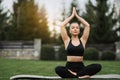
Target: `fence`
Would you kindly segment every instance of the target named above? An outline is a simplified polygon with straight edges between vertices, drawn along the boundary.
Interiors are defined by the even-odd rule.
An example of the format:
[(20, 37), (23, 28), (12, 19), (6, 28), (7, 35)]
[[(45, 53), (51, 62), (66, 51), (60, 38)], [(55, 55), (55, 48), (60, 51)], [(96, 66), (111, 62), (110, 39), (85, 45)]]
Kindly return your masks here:
[(41, 44), (41, 40), (40, 39), (36, 39), (32, 41), (0, 41), (0, 57), (3, 58), (4, 57), (5, 58), (20, 59), (33, 59), (38, 60), (40, 58)]

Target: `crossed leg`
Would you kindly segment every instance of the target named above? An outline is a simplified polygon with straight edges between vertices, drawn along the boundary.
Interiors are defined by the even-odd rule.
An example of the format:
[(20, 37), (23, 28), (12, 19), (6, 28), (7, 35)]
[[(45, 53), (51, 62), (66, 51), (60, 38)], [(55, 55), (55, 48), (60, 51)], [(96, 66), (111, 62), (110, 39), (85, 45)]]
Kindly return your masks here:
[[(89, 75), (86, 75), (82, 76), (77, 78), (90, 78), (90, 76)], [(68, 69), (69, 72), (74, 75), (77, 76), (77, 73), (72, 71)]]
[(78, 78), (77, 75), (75, 75), (70, 72), (69, 72), (67, 68), (62, 66), (59, 66), (55, 68), (55, 71), (60, 77), (65, 78)]
[(83, 68), (81, 71), (77, 73), (70, 70), (65, 67), (61, 66), (56, 67), (55, 70), (58, 75), (63, 78), (91, 78), (89, 77), (95, 74), (100, 71), (102, 67), (101, 66), (100, 64), (92, 64), (90, 65), (89, 65)]
[(100, 71), (102, 67), (100, 64), (92, 64), (90, 65), (89, 65), (83, 68), (83, 70), (81, 70), (81, 71), (77, 73), (77, 76), (80, 78), (88, 78), (93, 75), (94, 75)]

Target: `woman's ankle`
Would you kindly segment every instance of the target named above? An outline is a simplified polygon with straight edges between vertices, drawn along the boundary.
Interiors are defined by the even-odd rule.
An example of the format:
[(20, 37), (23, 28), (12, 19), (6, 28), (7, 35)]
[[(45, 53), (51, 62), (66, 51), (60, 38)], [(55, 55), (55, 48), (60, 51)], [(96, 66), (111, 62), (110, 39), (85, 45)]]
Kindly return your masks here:
[(90, 76), (89, 75), (86, 75), (78, 77), (79, 78), (90, 78)]

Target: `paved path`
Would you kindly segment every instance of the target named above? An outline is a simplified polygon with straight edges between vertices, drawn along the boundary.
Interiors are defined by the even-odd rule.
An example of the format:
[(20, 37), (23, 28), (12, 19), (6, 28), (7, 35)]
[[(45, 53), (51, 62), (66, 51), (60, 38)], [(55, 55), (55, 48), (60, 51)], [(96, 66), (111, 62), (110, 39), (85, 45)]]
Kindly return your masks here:
[[(55, 79), (60, 79), (60, 77), (56, 76), (45, 76), (31, 75), (18, 75), (10, 77), (10, 80), (24, 79), (52, 79), (50, 80)], [(107, 74), (105, 75), (95, 75), (90, 78), (113, 78), (120, 79), (120, 74)]]

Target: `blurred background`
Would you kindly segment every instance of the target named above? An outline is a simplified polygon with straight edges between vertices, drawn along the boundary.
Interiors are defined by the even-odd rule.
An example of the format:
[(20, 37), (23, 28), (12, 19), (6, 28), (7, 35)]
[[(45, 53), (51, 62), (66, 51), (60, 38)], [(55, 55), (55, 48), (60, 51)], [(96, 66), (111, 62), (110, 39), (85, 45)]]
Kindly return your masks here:
[[(66, 18), (70, 16), (72, 12), (72, 7), (75, 6), (77, 10), (77, 13), (87, 21), (89, 22), (91, 26), (91, 30), (88, 42), (86, 47), (87, 49), (85, 53), (85, 59), (89, 59), (89, 55), (93, 55), (93, 57), (91, 56), (90, 59), (95, 60), (109, 59), (109, 54), (110, 56), (110, 60), (120, 60), (120, 4), (120, 0), (0, 0), (0, 57), (5, 58), (11, 58), (36, 59), (37, 56), (37, 59), (50, 60), (55, 60), (53, 59), (60, 60), (64, 60), (66, 59), (65, 54), (63, 43), (60, 34), (60, 25), (65, 19)], [(80, 37), (82, 34), (84, 27), (80, 24), (81, 30), (81, 32)], [(66, 28), (68, 31), (69, 24), (68, 24)]]
[[(25, 74), (37, 75), (52, 76), (57, 76), (57, 75), (54, 70), (56, 66), (61, 65), (65, 66), (66, 60), (66, 52), (60, 34), (60, 25), (65, 19), (71, 15), (72, 11), (72, 7), (75, 6), (77, 10), (77, 13), (82, 17), (91, 25), (91, 29), (89, 39), (87, 43), (86, 48), (84, 54), (84, 65), (88, 65), (92, 63), (100, 63), (102, 66), (102, 70), (97, 74), (120, 74), (120, 0), (0, 0), (0, 79), (5, 80), (9, 80), (11, 76)], [(81, 32), (79, 36), (80, 38), (84, 29), (83, 25), (80, 24)], [(66, 27), (67, 32), (69, 29), (69, 23)], [(73, 20), (79, 21), (75, 18)], [(69, 32), (68, 35), (70, 36)]]

